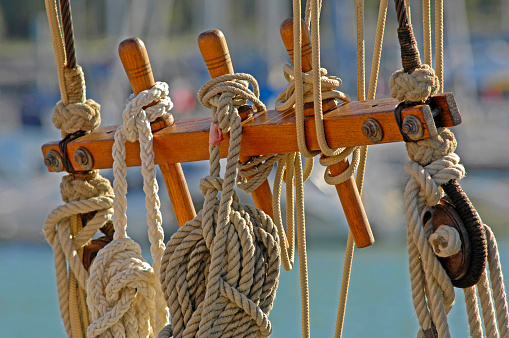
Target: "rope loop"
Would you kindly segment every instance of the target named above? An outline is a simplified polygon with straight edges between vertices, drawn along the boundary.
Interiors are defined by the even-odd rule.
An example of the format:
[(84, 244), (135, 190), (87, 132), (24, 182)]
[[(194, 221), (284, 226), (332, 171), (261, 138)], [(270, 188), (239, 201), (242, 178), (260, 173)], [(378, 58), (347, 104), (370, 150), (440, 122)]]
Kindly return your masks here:
[[(294, 70), (293, 66), (289, 64), (285, 64), (283, 67), (284, 75), (289, 84), (277, 97), (276, 102), (275, 109), (282, 112), (290, 109), (295, 106), (296, 100), (296, 88)], [(322, 100), (333, 99), (339, 99), (345, 102), (349, 102), (350, 98), (344, 93), (335, 89), (342, 84), (341, 78), (334, 76), (328, 76), (327, 70), (324, 68), (320, 68), (319, 74), (320, 78), (322, 96)], [(303, 88), (303, 103), (314, 102), (313, 93), (313, 70), (302, 74)]]
[(275, 163), (286, 154), (275, 154), (273, 155), (267, 155), (252, 157), (248, 162), (238, 164), (237, 186), (245, 192), (250, 193), (257, 189), (269, 176)]
[(428, 64), (422, 64), (411, 73), (409, 74), (402, 69), (397, 71), (392, 75), (389, 83), (389, 87), (391, 91), (391, 96), (400, 101), (406, 101), (419, 102), (427, 100), (430, 96), (434, 95), (440, 91), (440, 82), (433, 69)]
[[(200, 89), (198, 96), (201, 103), (212, 110), (212, 121), (217, 124), (223, 133), (230, 132), (230, 141), (224, 178), (220, 178), (219, 145), (210, 145), (210, 175), (200, 180), (200, 189), (205, 198), (203, 208), (194, 219), (188, 222), (176, 232), (168, 243), (161, 262), (160, 282), (171, 316), (171, 325), (174, 336), (196, 336), (201, 337), (220, 336), (268, 336), (272, 332), (268, 316), (274, 300), (278, 282), (280, 260), (278, 232), (269, 216), (257, 208), (241, 204), (234, 189), (237, 172), (242, 134), (241, 120), (237, 108), (248, 100), (253, 102), (257, 111), (266, 110), (258, 98), (259, 90), (254, 78), (246, 73), (222, 76), (211, 80)], [(219, 200), (216, 195), (218, 191), (222, 192)], [(160, 335), (166, 337), (168, 332), (164, 331)], [(253, 88), (253, 92), (248, 89), (249, 83)]]
[[(322, 154), (320, 157), (320, 164), (327, 167), (327, 168), (324, 174), (324, 179), (327, 184), (332, 185), (336, 185), (344, 182), (350, 178), (354, 174), (358, 167), (360, 162), (360, 147), (349, 147), (345, 148), (340, 148), (338, 155), (328, 157)], [(352, 153), (352, 161), (348, 168), (339, 175), (333, 176), (330, 171), (330, 166), (340, 162), (349, 156)]]
[[(234, 120), (238, 115), (237, 108), (249, 101), (254, 104), (254, 109), (258, 112), (266, 110), (265, 105), (258, 98), (260, 93), (258, 84), (254, 77), (249, 74), (241, 73), (223, 75), (213, 79), (204, 84), (198, 93), (198, 99), (204, 107), (211, 108), (212, 114), (212, 121), (218, 125), (223, 133), (229, 132)], [(250, 84), (253, 90), (248, 89)]]
[[(123, 125), (120, 129), (126, 141), (133, 142), (139, 139), (140, 133), (151, 134), (150, 129), (150, 123), (169, 112), (174, 107), (169, 95), (168, 85), (163, 82), (157, 82), (152, 88), (142, 91), (137, 95), (131, 94), (126, 101), (126, 108), (125, 108), (122, 116), (123, 120)], [(148, 107), (147, 106), (154, 102), (158, 103)]]

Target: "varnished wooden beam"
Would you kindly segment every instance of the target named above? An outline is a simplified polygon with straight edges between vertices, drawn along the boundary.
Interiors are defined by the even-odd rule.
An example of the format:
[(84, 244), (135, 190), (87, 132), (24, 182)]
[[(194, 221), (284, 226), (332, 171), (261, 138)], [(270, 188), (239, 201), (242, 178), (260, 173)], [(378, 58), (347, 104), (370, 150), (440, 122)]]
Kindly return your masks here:
[[(330, 147), (369, 145), (373, 144), (362, 133), (361, 128), (366, 118), (373, 118), (379, 122), (383, 130), (383, 137), (379, 144), (404, 141), (394, 118), (394, 109), (399, 102), (394, 99), (379, 99), (370, 101), (344, 103), (324, 116), (325, 133)], [(174, 124), (153, 133), (154, 137), (153, 142), (156, 164), (199, 161), (209, 159), (208, 144), (210, 117), (198, 118), (177, 119)], [(282, 113), (272, 110), (257, 115), (243, 122), (243, 136), (241, 146), (241, 156), (251, 156), (298, 151), (294, 112), (290, 111)], [(402, 109), (402, 118), (412, 114), (419, 119), (424, 127), (423, 139), (438, 135), (436, 127), (451, 127), (459, 124), (461, 120), (452, 93), (444, 93), (434, 97), (434, 101), (442, 110), (441, 115), (433, 121), (430, 108), (426, 104)], [(90, 152), (94, 160), (93, 169), (111, 168), (113, 161), (111, 153), (115, 126), (97, 128), (94, 132), (68, 143), (68, 154), (73, 155), (79, 147), (84, 147)], [(310, 150), (319, 150), (315, 129), (314, 117), (305, 117), (307, 143)], [(131, 166), (140, 166), (139, 144), (126, 142), (126, 165)], [(59, 153), (58, 140), (43, 145), (42, 150), (44, 157), (51, 149)], [(222, 157), (226, 157), (228, 142), (223, 142), (220, 149)], [(70, 162), (76, 170), (83, 170), (79, 166), (70, 155)]]

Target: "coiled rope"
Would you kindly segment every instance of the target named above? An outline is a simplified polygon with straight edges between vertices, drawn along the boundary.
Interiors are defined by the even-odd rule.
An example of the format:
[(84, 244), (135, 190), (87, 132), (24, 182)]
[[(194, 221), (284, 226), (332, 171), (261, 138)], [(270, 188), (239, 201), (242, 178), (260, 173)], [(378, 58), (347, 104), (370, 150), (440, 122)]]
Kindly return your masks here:
[[(171, 316), (171, 325), (160, 332), (159, 337), (190, 337), (231, 336), (268, 337), (272, 331), (268, 315), (272, 307), (278, 283), (280, 259), (277, 229), (270, 218), (262, 210), (240, 204), (234, 190), (242, 133), (241, 121), (237, 108), (248, 100), (253, 102), (257, 111), (265, 111), (265, 106), (258, 98), (259, 92), (256, 80), (248, 74), (221, 75), (208, 82), (200, 89), (198, 96), (201, 103), (212, 110), (212, 121), (225, 133), (230, 132), (230, 141), (224, 179), (220, 178), (219, 146), (210, 144), (210, 175), (200, 180), (200, 189), (205, 198), (203, 208), (194, 219), (188, 222), (176, 232), (168, 243), (163, 257), (160, 278)], [(253, 92), (248, 89), (249, 83), (253, 88)], [(216, 197), (221, 190), (221, 198)]]
[[(87, 290), (88, 294), (87, 303), (90, 309), (92, 322), (87, 331), (88, 336), (111, 335), (116, 336), (131, 335), (145, 337), (161, 330), (168, 321), (168, 315), (159, 281), (156, 277), (159, 273), (164, 247), (164, 237), (158, 192), (150, 123), (168, 112), (173, 105), (168, 95), (168, 85), (158, 81), (151, 89), (140, 92), (136, 97), (132, 94), (128, 99), (123, 114), (123, 123), (115, 132), (112, 154), (114, 161), (113, 166), (115, 199), (113, 205), (114, 240), (101, 249), (90, 267), (90, 279)], [(147, 211), (147, 224), (153, 262), (152, 267), (142, 258), (140, 246), (130, 239), (127, 234), (126, 197), (127, 191), (125, 155), (125, 141), (133, 142), (137, 140), (140, 144), (140, 155), (144, 181), (143, 188), (146, 195), (145, 203)], [(144, 109), (154, 101), (158, 102), (154, 105)]]

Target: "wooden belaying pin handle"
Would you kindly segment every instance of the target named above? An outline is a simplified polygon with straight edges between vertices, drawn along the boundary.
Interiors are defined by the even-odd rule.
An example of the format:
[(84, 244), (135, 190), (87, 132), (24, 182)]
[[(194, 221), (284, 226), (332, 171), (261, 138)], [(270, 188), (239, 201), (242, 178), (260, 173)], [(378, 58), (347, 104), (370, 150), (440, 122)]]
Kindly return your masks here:
[[(360, 195), (357, 189), (354, 178), (350, 177), (348, 180), (335, 186), (343, 208), (344, 212), (355, 242), (356, 246), (360, 248), (369, 246), (374, 243), (374, 238), (363, 206)], [(302, 71), (307, 72), (312, 70), (312, 66), (311, 45), (309, 33), (306, 28), (305, 23), (301, 21), (301, 31), (302, 51), (301, 55), (302, 59)], [(293, 18), (289, 18), (283, 22), (280, 29), (283, 42), (293, 62)], [(348, 158), (329, 167), (330, 171), (333, 176), (337, 176), (346, 170), (349, 166)]]
[[(302, 70), (307, 69), (305, 72), (312, 70), (312, 47), (309, 33), (307, 29), (302, 29), (301, 39), (302, 43), (301, 54)], [(293, 65), (294, 63), (293, 31), (293, 18), (289, 18), (282, 23), (280, 29), (280, 33), (284, 44)], [(322, 110), (324, 113), (334, 109), (338, 106), (335, 99), (322, 100)], [(304, 103), (304, 116), (314, 116), (313, 101), (308, 103)], [(305, 27), (305, 22), (301, 19), (301, 27)]]
[[(120, 43), (119, 48), (119, 55), (135, 95), (139, 94), (141, 91), (152, 88), (155, 84), (154, 78), (147, 52), (143, 41), (138, 38), (128, 38)], [(183, 226), (188, 221), (193, 219), (196, 215), (189, 190), (180, 163), (165, 163), (159, 165), (162, 174), (164, 179), (179, 226)], [(162, 119), (156, 119), (151, 125), (153, 132), (173, 123), (173, 118), (171, 114), (167, 112), (167, 117)]]
[[(135, 95), (138, 95), (141, 91), (152, 88), (155, 84), (155, 82), (146, 48), (142, 40), (138, 38), (129, 38), (122, 41), (119, 46), (119, 55), (132, 88)], [(167, 126), (173, 124), (174, 120), (172, 115), (168, 113), (152, 122), (151, 125), (151, 130), (154, 132)], [(147, 106), (148, 107), (156, 103), (155, 101)]]
[[(222, 75), (234, 74), (233, 66), (226, 41), (224, 35), (220, 30), (215, 29), (204, 32), (198, 36), (198, 43), (201, 53), (211, 77), (213, 79)], [(252, 192), (252, 196), (256, 207), (262, 210), (271, 217), (273, 217), (272, 200), (272, 195), (269, 183), (266, 179), (257, 189)], [(250, 157), (241, 156), (240, 161), (244, 163), (250, 160)]]

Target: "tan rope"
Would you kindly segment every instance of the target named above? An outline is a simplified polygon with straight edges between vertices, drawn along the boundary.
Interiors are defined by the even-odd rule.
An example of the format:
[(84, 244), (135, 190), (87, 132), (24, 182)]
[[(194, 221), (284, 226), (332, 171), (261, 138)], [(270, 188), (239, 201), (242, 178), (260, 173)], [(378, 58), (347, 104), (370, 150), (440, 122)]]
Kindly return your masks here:
[(487, 240), (488, 264), (494, 303), (496, 312), (496, 317), (498, 325), (499, 333), (501, 337), (509, 337), (509, 314), (505, 288), (498, 249), (498, 246), (494, 234), (486, 224), (484, 227)]
[(380, 3), (377, 25), (375, 40), (375, 44), (373, 54), (373, 58), (371, 70), (369, 87), (368, 94), (368, 100), (374, 100), (376, 95), (376, 88), (378, 81), (379, 70), (380, 66), (381, 54), (383, 42), (385, 28), (387, 8), (388, 4), (388, 0), (381, 0)]
[[(335, 337), (340, 337), (342, 336), (349, 284), (355, 244), (351, 233), (349, 230), (346, 248), (341, 287), (339, 304), (336, 322)], [(387, 9), (388, 0), (381, 0), (380, 4), (374, 48), (373, 57), (368, 94), (368, 100), (373, 100), (375, 99), (380, 63)], [(357, 172), (356, 183), (359, 194), (361, 194), (364, 177), (367, 154), (367, 145), (360, 148), (360, 163)], [(358, 50), (358, 57), (362, 58), (363, 53)]]
[(366, 99), (365, 94), (365, 62), (364, 27), (364, 0), (356, 0), (356, 7), (357, 29), (357, 93), (358, 101), (363, 101)]
[[(69, 302), (72, 332), (73, 332), (73, 337), (83, 337), (84, 330), (84, 326), (83, 319), (81, 315), (84, 311), (87, 316), (87, 323), (88, 321), (88, 309), (83, 310), (80, 305), (82, 305), (86, 307), (86, 303), (84, 304), (80, 304), (79, 298), (82, 293), (82, 289), (80, 288), (78, 289), (77, 281), (73, 271), (69, 271), (69, 294), (70, 292)], [(81, 217), (78, 215), (74, 215), (70, 217), (70, 225), (71, 235), (74, 236), (83, 228), (81, 224)], [(79, 258), (82, 260), (82, 256), (83, 248), (79, 248), (77, 252)]]
[(431, 33), (431, 17), (430, 0), (422, 0), (423, 22), (423, 27), (424, 59), (424, 63), (432, 67), (432, 51), (431, 42), (432, 38)]
[[(268, 336), (272, 332), (268, 315), (272, 307), (278, 282), (280, 260), (277, 230), (269, 217), (261, 210), (240, 204), (234, 188), (242, 134), (242, 128), (238, 108), (248, 100), (253, 102), (258, 112), (266, 109), (259, 99), (258, 85), (253, 77), (247, 74), (221, 75), (208, 82), (200, 89), (198, 96), (201, 103), (212, 110), (212, 120), (224, 133), (231, 132), (224, 180), (220, 178), (219, 145), (210, 145), (210, 175), (200, 180), (200, 189), (205, 197), (203, 208), (194, 219), (188, 222), (173, 235), (166, 248), (161, 267), (160, 280), (164, 290), (164, 295), (170, 309), (172, 324), (159, 333), (159, 337), (184, 336), (210, 337), (215, 336)], [(253, 88), (253, 92), (248, 89), (249, 83)], [(221, 198), (216, 197), (221, 190)]]
[(476, 286), (471, 287), (463, 289), (464, 294), (468, 320), (470, 331), (470, 337), (483, 337), (483, 333), (480, 314), (476, 294)]
[(66, 63), (66, 58), (64, 44), (63, 40), (62, 31), (59, 18), (57, 5), (56, 0), (45, 0), (45, 5), (51, 32), (53, 46), (55, 54), (57, 70), (58, 72), (59, 84), (61, 95), (62, 101), (66, 104), (68, 103), (65, 79), (64, 72), (64, 67)]
[(443, 57), (443, 0), (435, 0), (435, 48), (436, 62), (435, 66), (436, 74), (439, 80), (439, 92), (444, 92), (444, 79), (443, 68), (444, 64)]

